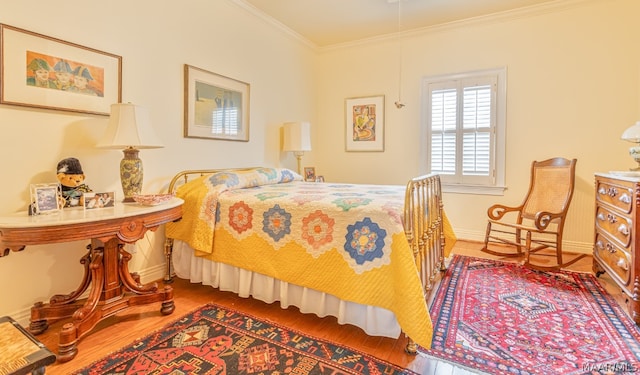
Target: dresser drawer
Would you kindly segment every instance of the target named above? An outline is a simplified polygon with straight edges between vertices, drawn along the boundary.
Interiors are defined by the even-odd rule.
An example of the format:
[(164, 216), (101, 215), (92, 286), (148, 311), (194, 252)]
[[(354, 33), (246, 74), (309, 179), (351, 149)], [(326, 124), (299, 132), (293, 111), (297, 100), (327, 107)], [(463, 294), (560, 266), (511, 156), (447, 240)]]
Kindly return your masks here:
[(620, 246), (628, 249), (630, 247), (632, 238), (632, 232), (633, 223), (631, 219), (615, 211), (602, 206), (598, 205), (596, 209), (596, 228), (610, 235)]
[(627, 214), (631, 213), (633, 205), (632, 206), (633, 188), (634, 184), (630, 183), (626, 184), (625, 181), (617, 181), (620, 183), (613, 182), (606, 180), (598, 180), (596, 188), (596, 202), (598, 202), (618, 208)]
[(631, 265), (631, 256), (627, 251), (608, 239), (603, 233), (597, 230), (594, 248), (594, 257), (598, 258), (603, 267), (607, 270), (611, 277), (615, 279), (622, 286), (626, 287), (630, 285)]

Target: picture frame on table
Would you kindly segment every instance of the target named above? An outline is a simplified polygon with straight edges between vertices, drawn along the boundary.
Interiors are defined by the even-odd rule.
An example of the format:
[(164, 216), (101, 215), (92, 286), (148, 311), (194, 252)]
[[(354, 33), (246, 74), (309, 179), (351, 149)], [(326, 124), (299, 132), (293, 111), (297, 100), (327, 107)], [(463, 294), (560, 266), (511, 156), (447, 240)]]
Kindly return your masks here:
[(114, 207), (115, 203), (115, 192), (88, 192), (83, 194), (84, 202), (84, 206), (85, 210), (89, 210)]
[(58, 183), (39, 183), (39, 184), (30, 184), (30, 191), (32, 206), (30, 214), (35, 215), (52, 214), (59, 213), (63, 207), (63, 203), (61, 185)]
[(249, 142), (249, 116), (250, 84), (185, 64), (184, 69), (184, 138), (201, 138)]
[(384, 152), (385, 120), (385, 99), (384, 95), (366, 97), (348, 98), (345, 101), (345, 126), (346, 132), (345, 149), (349, 152)]
[(316, 178), (315, 167), (304, 167), (304, 179), (305, 181), (314, 182)]
[(0, 95), (0, 104), (5, 104), (108, 116), (111, 104), (122, 102), (122, 57), (117, 55), (0, 23)]

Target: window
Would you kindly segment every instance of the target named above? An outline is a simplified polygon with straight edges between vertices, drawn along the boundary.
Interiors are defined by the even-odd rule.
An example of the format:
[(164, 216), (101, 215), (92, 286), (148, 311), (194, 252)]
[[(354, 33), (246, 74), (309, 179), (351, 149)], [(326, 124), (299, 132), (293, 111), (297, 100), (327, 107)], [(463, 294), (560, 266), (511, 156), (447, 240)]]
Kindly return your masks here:
[(444, 191), (489, 194), (502, 194), (504, 190), (504, 175), (506, 79), (506, 68), (493, 70), (426, 78), (423, 82), (423, 101), (425, 117), (423, 125), (424, 134), (423, 151), (424, 169), (429, 173), (440, 173)]

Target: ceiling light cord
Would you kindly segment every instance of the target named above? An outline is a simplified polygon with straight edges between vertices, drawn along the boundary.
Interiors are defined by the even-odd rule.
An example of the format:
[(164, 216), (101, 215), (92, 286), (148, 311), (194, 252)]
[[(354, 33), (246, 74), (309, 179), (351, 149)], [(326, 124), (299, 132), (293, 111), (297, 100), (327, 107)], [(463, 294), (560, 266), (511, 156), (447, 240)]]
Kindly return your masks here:
[(398, 26), (396, 36), (397, 36), (398, 50), (398, 100), (393, 104), (399, 109), (403, 108), (405, 105), (402, 101), (402, 83), (403, 53), (401, 37), (400, 36), (402, 23), (401, 22), (402, 10), (401, 5), (403, 0), (398, 0), (398, 21), (397, 19)]

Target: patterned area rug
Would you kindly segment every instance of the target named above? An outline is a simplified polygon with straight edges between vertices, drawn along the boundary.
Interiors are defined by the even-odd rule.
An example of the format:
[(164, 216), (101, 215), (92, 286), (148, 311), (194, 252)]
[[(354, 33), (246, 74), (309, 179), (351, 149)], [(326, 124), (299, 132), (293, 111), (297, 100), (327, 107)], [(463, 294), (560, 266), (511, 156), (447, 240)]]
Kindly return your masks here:
[(248, 374), (405, 374), (415, 373), (348, 348), (303, 334), (275, 324), (212, 304), (208, 304), (169, 325), (81, 370), (76, 374)]
[(471, 369), (496, 374), (609, 374), (640, 372), (640, 330), (591, 274), (560, 271), (554, 272), (540, 272), (509, 263), (455, 255), (438, 290), (431, 309), (434, 328), (433, 346), (430, 350), (420, 349), (425, 354), (459, 364)]

